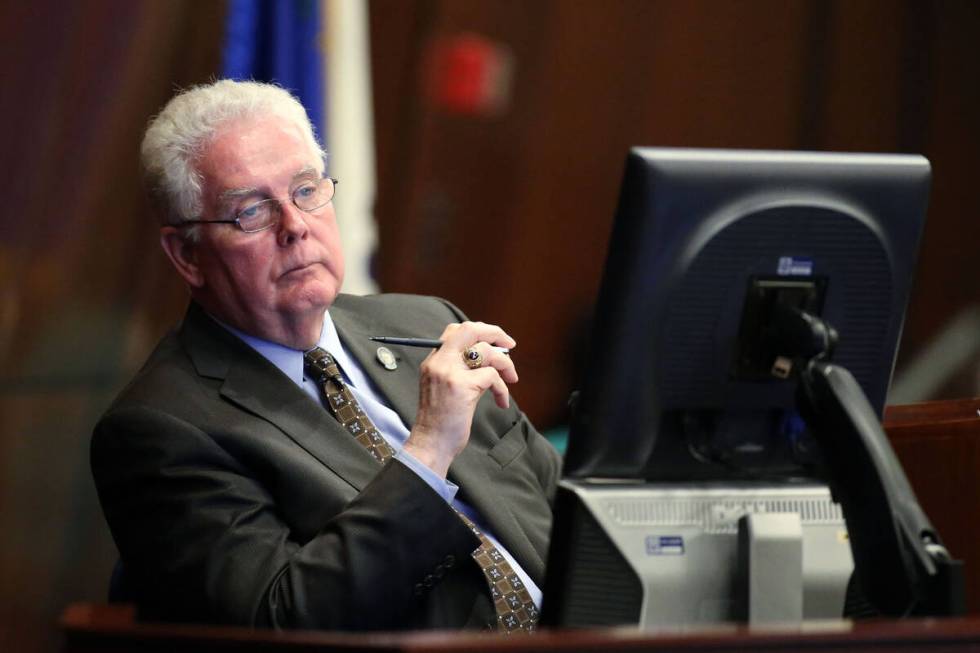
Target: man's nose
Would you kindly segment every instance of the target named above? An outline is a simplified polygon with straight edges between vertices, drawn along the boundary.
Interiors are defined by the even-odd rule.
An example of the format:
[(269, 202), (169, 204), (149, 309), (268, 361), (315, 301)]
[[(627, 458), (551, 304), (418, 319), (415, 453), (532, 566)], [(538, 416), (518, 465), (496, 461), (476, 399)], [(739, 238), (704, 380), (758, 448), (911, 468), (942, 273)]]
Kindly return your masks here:
[(279, 208), (281, 215), (278, 227), (278, 241), (281, 246), (286, 246), (298, 240), (304, 239), (308, 236), (309, 228), (306, 221), (310, 216), (298, 208), (290, 201), (279, 201)]

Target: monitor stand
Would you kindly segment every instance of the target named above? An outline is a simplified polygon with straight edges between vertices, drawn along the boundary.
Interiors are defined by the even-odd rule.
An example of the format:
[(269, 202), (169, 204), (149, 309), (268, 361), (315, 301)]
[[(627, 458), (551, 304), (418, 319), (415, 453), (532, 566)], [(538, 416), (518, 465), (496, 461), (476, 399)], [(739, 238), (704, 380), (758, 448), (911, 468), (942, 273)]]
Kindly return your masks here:
[(746, 513), (738, 520), (738, 546), (739, 562), (738, 575), (745, 579), (744, 592), (740, 597), (745, 599), (749, 625), (773, 623), (801, 623), (803, 618), (803, 530), (801, 517), (797, 512)]

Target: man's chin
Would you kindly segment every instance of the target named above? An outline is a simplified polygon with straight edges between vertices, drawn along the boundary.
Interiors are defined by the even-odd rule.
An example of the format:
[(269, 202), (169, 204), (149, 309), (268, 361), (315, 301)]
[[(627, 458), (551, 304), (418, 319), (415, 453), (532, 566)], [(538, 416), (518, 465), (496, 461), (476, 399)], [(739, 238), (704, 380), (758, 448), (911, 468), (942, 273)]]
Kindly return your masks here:
[(329, 283), (322, 280), (312, 280), (299, 288), (294, 288), (285, 299), (286, 301), (282, 304), (284, 312), (292, 314), (298, 314), (320, 312), (326, 311), (335, 299), (340, 289), (338, 283)]

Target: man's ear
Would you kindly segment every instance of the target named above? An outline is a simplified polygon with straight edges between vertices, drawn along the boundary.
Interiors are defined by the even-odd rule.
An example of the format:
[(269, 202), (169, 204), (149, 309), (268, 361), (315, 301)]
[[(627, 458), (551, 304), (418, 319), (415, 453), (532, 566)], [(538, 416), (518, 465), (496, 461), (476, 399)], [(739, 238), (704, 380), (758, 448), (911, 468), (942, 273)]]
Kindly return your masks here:
[(198, 288), (203, 287), (205, 281), (197, 261), (196, 245), (182, 234), (178, 228), (171, 226), (162, 226), (160, 232), (160, 244), (178, 272), (191, 288)]

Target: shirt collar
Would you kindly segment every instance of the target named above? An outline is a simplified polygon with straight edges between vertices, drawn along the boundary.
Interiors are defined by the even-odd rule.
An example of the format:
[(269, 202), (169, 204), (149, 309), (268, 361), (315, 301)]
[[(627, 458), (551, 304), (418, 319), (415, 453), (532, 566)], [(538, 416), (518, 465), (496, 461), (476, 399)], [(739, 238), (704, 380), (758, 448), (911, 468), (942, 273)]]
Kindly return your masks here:
[[(273, 364), (298, 385), (302, 386), (304, 375), (304, 366), (303, 351), (295, 349), (254, 336), (248, 334), (212, 316), (215, 321), (234, 334)], [(325, 312), (323, 325), (317, 345), (333, 355), (342, 369), (349, 369), (350, 361), (342, 346), (335, 326), (328, 312)]]
[(356, 387), (366, 387), (367, 379), (363, 372), (359, 363), (353, 358), (342, 344), (335, 325), (328, 311), (325, 315), (322, 331), (317, 345), (331, 354), (337, 363), (346, 382)]

